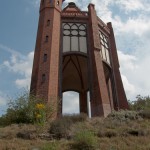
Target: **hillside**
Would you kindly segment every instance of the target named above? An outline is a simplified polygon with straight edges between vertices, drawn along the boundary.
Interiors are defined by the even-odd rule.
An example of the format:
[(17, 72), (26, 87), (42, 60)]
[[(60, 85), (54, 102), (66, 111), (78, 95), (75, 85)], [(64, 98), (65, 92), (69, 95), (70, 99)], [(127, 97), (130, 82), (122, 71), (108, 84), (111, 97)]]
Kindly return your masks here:
[(65, 116), (57, 120), (45, 123), (44, 125), (30, 124), (14, 124), (4, 127), (0, 127), (0, 150), (102, 150), (150, 150), (150, 112), (148, 111), (137, 112), (133, 111), (121, 111), (119, 112), (114, 112), (106, 118), (98, 118), (88, 119), (85, 114), (70, 116)]

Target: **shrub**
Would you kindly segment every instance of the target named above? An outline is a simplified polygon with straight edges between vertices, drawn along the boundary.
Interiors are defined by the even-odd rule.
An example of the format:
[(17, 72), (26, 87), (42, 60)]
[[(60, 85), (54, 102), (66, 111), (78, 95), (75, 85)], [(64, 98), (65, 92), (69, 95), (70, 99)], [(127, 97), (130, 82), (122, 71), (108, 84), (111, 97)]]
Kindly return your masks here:
[[(20, 95), (15, 99), (13, 100), (11, 99), (8, 104), (8, 108), (6, 114), (1, 117), (0, 116), (0, 120), (3, 120), (0, 123), (0, 125), (4, 126), (12, 124), (27, 123), (25, 124), (34, 123), (38, 121), (35, 113), (37, 112), (36, 104), (39, 103), (43, 102), (43, 100), (39, 99), (34, 96), (29, 94), (30, 93), (25, 91), (24, 93)], [(45, 109), (44, 111), (40, 111), (43, 109), (39, 109), (38, 112), (42, 117), (39, 119), (43, 118), (42, 119), (44, 118)], [(43, 104), (42, 104), (43, 106), (45, 105)], [(40, 121), (41, 123), (41, 120)]]
[(138, 129), (127, 129), (126, 133), (133, 136), (148, 136), (149, 134), (149, 130), (140, 128)]
[(36, 131), (21, 131), (16, 134), (17, 138), (20, 138), (28, 140), (32, 140), (37, 138)]
[(35, 120), (38, 124), (43, 125), (45, 123), (46, 119), (46, 114), (45, 105), (41, 103), (37, 103), (35, 106)]
[(126, 132), (129, 134), (133, 136), (138, 136), (139, 135), (139, 131), (136, 129), (130, 129)]
[(108, 130), (107, 132), (106, 130), (105, 137), (110, 137), (108, 138), (115, 137), (117, 136), (117, 132), (114, 130)]
[(49, 144), (45, 144), (41, 149), (42, 150), (58, 150), (58, 143), (54, 142), (50, 142)]
[(116, 137), (118, 135), (117, 131), (113, 130), (109, 130), (111, 129), (107, 130), (99, 130), (99, 131), (97, 135), (99, 137), (109, 137), (107, 138)]
[(144, 118), (150, 119), (150, 109), (148, 110), (144, 110), (140, 111), (139, 115)]
[(28, 93), (26, 93), (20, 96), (16, 99), (14, 100), (10, 100), (10, 102), (8, 104), (8, 108), (6, 114), (1, 117), (2, 120), (3, 118), (3, 125), (9, 125), (15, 123), (33, 123), (34, 117), (33, 117), (34, 115), (33, 106), (31, 102), (29, 101), (29, 97)]
[(78, 115), (74, 115), (66, 116), (64, 117), (69, 117), (70, 120), (75, 123), (76, 122), (82, 122), (87, 120), (87, 114), (82, 113)]
[(67, 118), (60, 118), (62, 119), (58, 119), (52, 122), (51, 124), (50, 131), (49, 129), (50, 135), (51, 133), (53, 137), (57, 139), (66, 138), (68, 138), (69, 134), (69, 130), (72, 123), (71, 120), (70, 120)]
[(0, 118), (0, 127), (4, 127), (4, 126), (8, 125), (5, 115), (2, 115)]
[(52, 134), (54, 138), (60, 139), (61, 138), (70, 138), (70, 129), (72, 125), (73, 124), (77, 122), (82, 122), (86, 120), (87, 116), (84, 114), (82, 114), (80, 115), (64, 116), (60, 118), (55, 120), (51, 123), (50, 130), (49, 129), (50, 134)]
[(96, 149), (98, 145), (97, 138), (95, 137), (93, 132), (87, 130), (83, 130), (83, 131), (77, 133), (74, 138), (74, 142), (72, 146), (73, 149), (80, 150), (94, 150)]
[(108, 115), (108, 119), (113, 119), (114, 120), (115, 119), (122, 122), (124, 121), (135, 120), (140, 118), (139, 113), (135, 111), (123, 110), (119, 110), (121, 111), (114, 111), (110, 114)]

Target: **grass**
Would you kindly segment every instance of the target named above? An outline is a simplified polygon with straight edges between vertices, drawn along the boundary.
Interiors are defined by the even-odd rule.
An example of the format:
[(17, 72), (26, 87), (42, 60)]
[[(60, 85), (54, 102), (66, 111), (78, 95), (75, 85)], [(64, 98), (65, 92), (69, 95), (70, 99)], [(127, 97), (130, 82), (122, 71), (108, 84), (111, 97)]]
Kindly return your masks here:
[(80, 150), (94, 150), (98, 148), (98, 144), (97, 139), (98, 139), (94, 134), (94, 133), (88, 130), (83, 130), (79, 132), (75, 135), (74, 139), (74, 143), (73, 143), (71, 148), (73, 149)]
[[(127, 112), (123, 111), (123, 112), (114, 113), (110, 115), (106, 118), (97, 118), (89, 119), (84, 116), (71, 116), (62, 118), (56, 121), (56, 120), (51, 123), (48, 123), (43, 126), (20, 124), (11, 125), (6, 127), (0, 127), (0, 150), (34, 150), (36, 147), (36, 150), (102, 150), (100, 149), (107, 150), (150, 150), (150, 121), (149, 117), (142, 116), (134, 112)], [(64, 133), (61, 131), (65, 128), (67, 136), (56, 136)], [(41, 135), (49, 136), (49, 138), (41, 138)], [(24, 136), (18, 136), (18, 132), (26, 135)], [(54, 125), (57, 125), (57, 128), (54, 128)], [(65, 125), (61, 126), (62, 122)], [(65, 122), (69, 120), (68, 124)], [(68, 136), (70, 137), (68, 140)]]

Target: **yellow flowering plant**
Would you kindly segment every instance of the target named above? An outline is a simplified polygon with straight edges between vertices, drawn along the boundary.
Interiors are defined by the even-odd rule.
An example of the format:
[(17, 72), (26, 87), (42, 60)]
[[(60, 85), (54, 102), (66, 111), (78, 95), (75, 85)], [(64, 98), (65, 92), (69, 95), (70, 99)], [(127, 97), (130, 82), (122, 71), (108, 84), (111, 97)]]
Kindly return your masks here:
[(45, 105), (41, 103), (37, 104), (36, 103), (36, 108), (39, 109), (44, 109), (45, 107)]
[(35, 106), (35, 117), (36, 123), (41, 124), (39, 125), (44, 125), (44, 124), (46, 120), (46, 112), (45, 105), (41, 103), (37, 103)]

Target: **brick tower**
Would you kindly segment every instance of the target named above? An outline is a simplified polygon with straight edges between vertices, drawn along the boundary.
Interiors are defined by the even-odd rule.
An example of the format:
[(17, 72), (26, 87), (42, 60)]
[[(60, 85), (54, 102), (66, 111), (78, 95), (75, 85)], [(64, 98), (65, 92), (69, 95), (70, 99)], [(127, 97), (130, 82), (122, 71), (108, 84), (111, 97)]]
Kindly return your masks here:
[[(35, 50), (30, 92), (43, 99), (51, 106), (53, 102), (58, 100), (58, 98), (62, 98), (62, 93), (66, 91), (75, 91), (79, 93), (80, 111), (81, 112), (87, 113), (87, 92), (90, 92), (91, 112), (91, 116), (107, 116), (114, 108), (115, 110), (122, 109), (127, 109), (128, 105), (122, 82), (121, 75), (120, 75), (118, 58), (113, 29), (111, 23), (105, 24), (96, 14), (95, 8), (93, 4), (89, 4), (87, 12), (79, 10), (75, 3), (71, 2), (62, 10), (62, 0), (41, 0), (40, 9), (40, 13), (38, 30)], [(62, 112), (61, 107), (58, 108), (56, 113), (57, 117)], [(57, 108), (57, 101), (55, 106)]]

